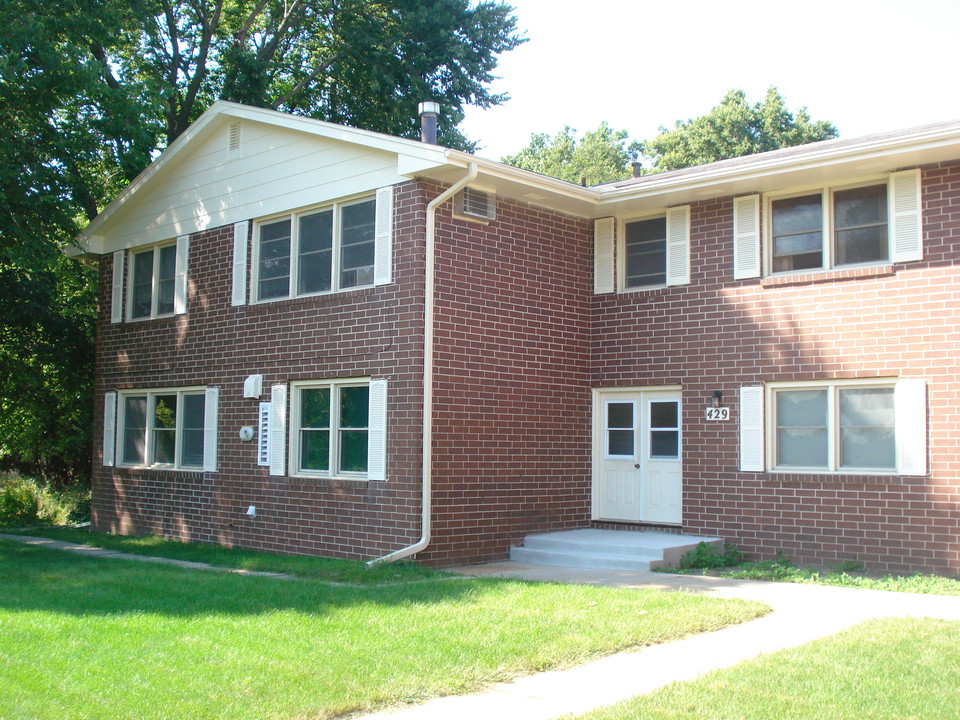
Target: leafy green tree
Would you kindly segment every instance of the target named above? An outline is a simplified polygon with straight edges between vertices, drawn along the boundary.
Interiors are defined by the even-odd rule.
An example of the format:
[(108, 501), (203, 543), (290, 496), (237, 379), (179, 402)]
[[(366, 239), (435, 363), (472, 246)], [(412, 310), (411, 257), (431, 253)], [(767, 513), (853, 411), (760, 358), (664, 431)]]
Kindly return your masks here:
[(417, 102), (434, 99), (444, 105), (439, 137), (441, 143), (468, 150), (473, 146), (457, 129), (467, 103), (487, 107), (506, 99), (488, 90), (499, 54), (520, 44), (510, 7), (488, 1), (472, 5), (470, 0), (4, 0), (0, 5), (0, 255), (0, 394), (0, 463), (68, 482), (88, 471), (96, 273), (79, 262), (64, 260), (61, 251), (90, 219), (215, 100), (221, 98), (409, 137), (418, 136)]
[(730, 90), (720, 104), (705, 115), (685, 122), (678, 121), (673, 129), (662, 127), (656, 137), (641, 144), (642, 154), (653, 173), (700, 165), (719, 160), (737, 157), (834, 138), (838, 135), (836, 128), (828, 121), (812, 121), (806, 109), (802, 108), (794, 113), (787, 108), (783, 98), (775, 87), (770, 87), (767, 91), (764, 101), (750, 105), (743, 90)]
[(502, 158), (502, 162), (517, 167), (571, 182), (592, 185), (624, 179), (632, 174), (631, 164), (638, 156), (639, 144), (628, 140), (626, 131), (612, 129), (606, 122), (602, 122), (597, 130), (585, 133), (582, 138), (576, 138), (576, 130), (568, 126), (554, 136), (543, 133), (532, 135), (529, 145), (516, 154)]

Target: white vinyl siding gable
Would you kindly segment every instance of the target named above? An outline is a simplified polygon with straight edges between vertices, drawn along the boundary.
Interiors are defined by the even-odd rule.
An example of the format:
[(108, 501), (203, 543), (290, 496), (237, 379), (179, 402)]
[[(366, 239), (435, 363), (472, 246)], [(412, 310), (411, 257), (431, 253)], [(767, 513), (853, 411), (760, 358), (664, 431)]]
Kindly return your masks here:
[(760, 195), (734, 198), (734, 279), (760, 278), (761, 270), (760, 205)]
[(667, 236), (666, 241), (666, 285), (690, 284), (690, 206), (681, 206), (668, 209), (666, 215)]
[(888, 188), (889, 198), (888, 203), (890, 243), (890, 257), (893, 262), (919, 261), (923, 258), (922, 237), (921, 194), (921, 171), (917, 169), (891, 174)]
[(603, 218), (594, 221), (594, 294), (601, 294), (612, 293), (615, 289), (614, 237), (614, 218)]

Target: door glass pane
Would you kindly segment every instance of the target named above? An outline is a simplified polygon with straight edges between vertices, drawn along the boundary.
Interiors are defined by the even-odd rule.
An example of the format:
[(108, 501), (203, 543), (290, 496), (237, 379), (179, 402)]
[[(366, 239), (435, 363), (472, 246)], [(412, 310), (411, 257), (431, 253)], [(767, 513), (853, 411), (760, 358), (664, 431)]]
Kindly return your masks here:
[(123, 464), (140, 465), (145, 464), (145, 447), (146, 413), (147, 400), (146, 396), (126, 396), (124, 400), (123, 455)]
[(650, 457), (657, 459), (679, 459), (680, 446), (679, 421), (679, 402), (672, 400), (651, 402), (649, 406), (650, 418)]
[(679, 431), (675, 430), (652, 430), (650, 434), (651, 446), (650, 452), (651, 458), (660, 459), (674, 459), (679, 458)]
[(626, 223), (625, 230), (626, 276), (625, 281), (626, 287), (639, 287), (666, 284), (666, 218), (657, 218), (648, 220)]
[(773, 256), (772, 264), (774, 272), (819, 268), (823, 265), (822, 210), (822, 196), (819, 194), (808, 196), (779, 200), (772, 202)]
[(157, 313), (158, 315), (174, 313), (174, 297), (176, 266), (176, 246), (170, 245), (159, 249)]
[(871, 388), (867, 389), (841, 389), (839, 394), (840, 416), (840, 467), (895, 469), (895, 434), (893, 388)]
[(333, 210), (328, 210), (301, 217), (299, 221), (299, 243), (298, 292), (302, 294), (307, 293), (327, 291), (331, 289), (332, 271), (332, 252)]
[(374, 280), (373, 275), (375, 251), (375, 201), (370, 201), (343, 207), (341, 211), (341, 279), (340, 286), (344, 288), (372, 284)]
[(153, 250), (136, 253), (134, 257), (131, 317), (136, 318), (150, 317), (151, 313), (153, 275)]
[(154, 424), (153, 434), (154, 438), (153, 461), (159, 464), (173, 464), (175, 459), (176, 422), (177, 408), (177, 395), (159, 395), (154, 397)]
[(827, 467), (828, 458), (827, 411), (827, 390), (777, 391), (776, 396), (777, 438), (777, 465), (785, 467)]
[(666, 402), (652, 402), (650, 405), (650, 424), (651, 428), (662, 428), (679, 429), (679, 403), (675, 401), (668, 401)]
[(201, 394), (183, 395), (181, 439), (181, 467), (202, 467), (203, 463), (204, 437), (204, 422), (205, 396)]
[(607, 406), (607, 455), (631, 457), (635, 456), (634, 409), (634, 404), (630, 402), (609, 402)]

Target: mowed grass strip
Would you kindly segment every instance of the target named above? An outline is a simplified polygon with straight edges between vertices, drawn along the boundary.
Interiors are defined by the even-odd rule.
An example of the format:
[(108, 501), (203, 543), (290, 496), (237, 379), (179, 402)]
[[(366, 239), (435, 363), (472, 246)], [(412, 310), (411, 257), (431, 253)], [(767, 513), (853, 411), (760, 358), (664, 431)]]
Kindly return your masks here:
[(440, 572), (408, 562), (378, 565), (368, 569), (363, 563), (331, 558), (283, 555), (239, 548), (230, 548), (209, 544), (189, 543), (152, 536), (121, 535), (92, 532), (85, 529), (59, 527), (55, 528), (38, 528), (8, 532), (15, 534), (48, 538), (128, 553), (210, 564), (214, 566), (240, 570), (283, 573), (298, 577), (340, 582), (374, 584), (442, 577)]
[(796, 649), (783, 651), (707, 675), (696, 681), (671, 684), (660, 691), (578, 717), (582, 720), (764, 720), (781, 717), (796, 720), (955, 720), (960, 714), (960, 622), (929, 619), (888, 619), (868, 622), (836, 636), (822, 639)]
[(705, 598), (687, 594), (494, 580), (428, 580), (384, 586), (341, 586), (311, 581), (291, 582), (87, 557), (0, 541), (0, 717), (67, 720), (270, 718), (322, 718), (470, 690), (526, 673), (570, 665), (621, 649), (666, 641), (751, 619), (767, 611), (761, 604)]

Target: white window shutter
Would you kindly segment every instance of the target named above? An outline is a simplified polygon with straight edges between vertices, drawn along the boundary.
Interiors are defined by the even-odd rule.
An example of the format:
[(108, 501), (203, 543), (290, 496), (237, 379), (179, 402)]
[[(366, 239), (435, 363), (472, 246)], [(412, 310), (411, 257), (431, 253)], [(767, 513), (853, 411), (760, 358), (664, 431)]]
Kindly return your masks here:
[(614, 239), (614, 218), (602, 218), (595, 220), (594, 226), (594, 294), (604, 294), (614, 292), (615, 288)]
[(374, 281), (374, 285), (389, 284), (392, 280), (392, 242), (393, 220), (393, 186), (377, 189), (376, 199)]
[(762, 386), (745, 386), (740, 388), (740, 470), (748, 472), (761, 472), (765, 471), (764, 460), (764, 394)]
[(113, 268), (112, 285), (111, 308), (111, 323), (120, 323), (123, 319), (123, 291), (124, 269), (126, 251), (121, 250), (113, 253)]
[(368, 450), (368, 460), (367, 475), (369, 480), (386, 480), (386, 441), (387, 419), (387, 379), (375, 379), (370, 381), (369, 389)]
[(285, 452), (286, 444), (287, 387), (284, 383), (271, 386), (271, 409), (269, 437), (270, 453), (270, 475), (282, 476), (286, 474), (286, 456)]
[(182, 314), (186, 313), (187, 307), (187, 284), (189, 257), (189, 236), (186, 235), (177, 237), (176, 246), (175, 287), (174, 298), (174, 310), (175, 314)]
[(921, 174), (919, 169), (892, 173), (888, 188), (888, 204), (890, 243), (890, 257), (893, 262), (900, 262), (921, 260), (923, 256), (921, 205)]
[(733, 251), (734, 265), (734, 279), (758, 278), (761, 274), (760, 213), (760, 195), (734, 198), (734, 247)]
[(667, 227), (666, 260), (666, 279), (668, 285), (690, 284), (690, 206), (681, 206), (667, 209), (666, 222)]
[(116, 463), (116, 426), (117, 404), (117, 393), (112, 391), (105, 393), (104, 406), (103, 433), (103, 455), (102, 464), (106, 467), (113, 467)]
[(901, 475), (922, 476), (927, 475), (927, 448), (926, 439), (927, 427), (926, 384), (925, 380), (909, 379), (896, 382), (894, 395), (895, 409), (895, 425), (897, 464), (897, 470)]
[(217, 472), (218, 414), (219, 388), (209, 386), (205, 391), (203, 449), (203, 472)]
[(233, 266), (232, 281), (232, 296), (231, 305), (237, 306), (246, 304), (247, 280), (247, 253), (249, 226), (248, 220), (234, 224)]

